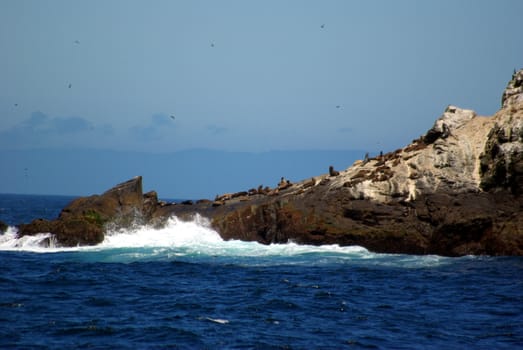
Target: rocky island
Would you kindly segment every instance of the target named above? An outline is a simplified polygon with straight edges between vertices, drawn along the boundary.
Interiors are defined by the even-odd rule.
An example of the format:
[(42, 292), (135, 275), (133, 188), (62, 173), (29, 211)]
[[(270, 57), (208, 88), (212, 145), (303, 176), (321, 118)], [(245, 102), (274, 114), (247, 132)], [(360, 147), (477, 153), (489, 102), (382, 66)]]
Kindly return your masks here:
[(225, 239), (256, 241), (266, 244), (281, 243), (359, 245), (375, 252), (459, 256), (472, 254), (501, 255), (523, 255), (523, 70), (514, 73), (502, 96), (502, 108), (491, 117), (477, 116), (474, 111), (448, 105), (443, 114), (425, 134), (403, 148), (374, 157), (357, 161), (348, 169), (336, 170), (295, 183), (282, 179), (276, 188), (260, 187), (218, 196), (213, 200), (188, 201), (181, 203), (166, 203), (158, 200), (156, 192), (142, 193), (142, 178), (137, 177), (119, 185), (102, 194), (77, 199), (64, 208), (57, 219), (49, 221), (40, 219), (19, 226), (19, 236), (51, 231), (57, 244), (65, 246), (100, 244), (108, 228), (128, 227), (136, 222), (161, 226), (172, 214), (187, 220), (197, 213), (209, 219), (213, 228)]

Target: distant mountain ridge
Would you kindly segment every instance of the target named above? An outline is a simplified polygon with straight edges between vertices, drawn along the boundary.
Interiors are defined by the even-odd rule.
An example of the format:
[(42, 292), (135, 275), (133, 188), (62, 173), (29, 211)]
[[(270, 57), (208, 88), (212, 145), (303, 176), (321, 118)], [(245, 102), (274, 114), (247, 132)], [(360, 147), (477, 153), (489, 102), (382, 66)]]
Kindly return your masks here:
[(293, 181), (301, 181), (312, 174), (327, 173), (330, 165), (340, 169), (348, 168), (355, 160), (364, 158), (365, 150), (316, 150), (252, 152), (235, 152), (200, 149), (185, 150), (171, 153), (143, 153), (139, 152), (86, 149), (40, 149), (36, 150), (0, 150), (0, 163), (4, 169), (0, 178), (0, 193), (49, 194), (82, 196), (100, 192), (123, 180), (138, 175), (143, 175), (146, 180), (145, 187), (153, 187), (166, 198), (213, 198), (217, 194), (260, 185), (275, 186), (282, 176)]

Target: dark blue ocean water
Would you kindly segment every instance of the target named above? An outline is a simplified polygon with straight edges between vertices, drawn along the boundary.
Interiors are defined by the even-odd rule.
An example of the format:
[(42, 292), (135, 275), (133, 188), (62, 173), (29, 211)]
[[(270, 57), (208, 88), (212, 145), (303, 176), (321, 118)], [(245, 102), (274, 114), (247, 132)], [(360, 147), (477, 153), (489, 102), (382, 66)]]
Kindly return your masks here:
[[(270, 246), (235, 241), (226, 243), (199, 218), (185, 224), (174, 219), (162, 231), (144, 227), (125, 232), (112, 232), (99, 247), (66, 249), (38, 247), (38, 241), (46, 235), (29, 240), (18, 240), (13, 226), (0, 239), (0, 349), (6, 349), (108, 349), (458, 349), (508, 349), (523, 348), (523, 259), (506, 257), (476, 257), (446, 258), (442, 257), (374, 254), (358, 247), (278, 245)], [(12, 225), (39, 217), (54, 217), (71, 198), (35, 196), (0, 195), (0, 219)]]

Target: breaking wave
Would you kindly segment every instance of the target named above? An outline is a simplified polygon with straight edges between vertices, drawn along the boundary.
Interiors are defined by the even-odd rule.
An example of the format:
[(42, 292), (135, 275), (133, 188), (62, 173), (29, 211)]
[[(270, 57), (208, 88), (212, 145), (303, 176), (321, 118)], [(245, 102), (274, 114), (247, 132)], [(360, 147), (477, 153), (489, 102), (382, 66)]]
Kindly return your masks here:
[(238, 262), (250, 264), (301, 264), (317, 264), (353, 261), (373, 261), (380, 264), (405, 265), (413, 267), (441, 264), (446, 258), (435, 256), (424, 256), (394, 255), (373, 253), (362, 247), (354, 246), (324, 245), (320, 246), (302, 245), (293, 243), (264, 245), (256, 242), (248, 242), (236, 240), (224, 241), (215, 230), (211, 228), (208, 220), (196, 215), (192, 221), (183, 221), (174, 216), (169, 219), (164, 227), (158, 228), (144, 225), (125, 230), (108, 231), (103, 242), (95, 246), (65, 247), (58, 247), (50, 233), (43, 233), (32, 236), (17, 237), (16, 228), (10, 226), (6, 233), (0, 236), (0, 251), (21, 251), (38, 253), (77, 252), (87, 254), (76, 254), (84, 259), (113, 262), (130, 262), (140, 260), (156, 260), (188, 258), (193, 259), (210, 259), (225, 258), (234, 259)]

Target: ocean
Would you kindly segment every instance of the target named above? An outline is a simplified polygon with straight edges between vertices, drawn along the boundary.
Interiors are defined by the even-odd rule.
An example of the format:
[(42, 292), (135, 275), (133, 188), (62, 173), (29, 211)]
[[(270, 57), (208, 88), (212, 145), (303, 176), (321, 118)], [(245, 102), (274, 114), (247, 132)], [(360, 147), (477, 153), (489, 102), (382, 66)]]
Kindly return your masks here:
[(38, 243), (47, 237), (46, 233), (33, 237), (17, 238), (15, 225), (37, 218), (54, 218), (72, 197), (2, 194), (0, 198), (0, 219), (10, 225), (8, 231), (0, 236), (0, 349), (351, 349), (523, 349), (523, 257), (466, 256), (458, 258), (381, 254), (375, 254), (361, 247), (305, 246), (291, 243), (267, 246), (252, 242), (223, 241), (204, 218), (196, 217), (189, 223), (172, 218), (163, 230), (140, 226), (128, 231), (110, 232), (102, 244), (92, 247), (62, 248), (58, 247), (42, 248)]

